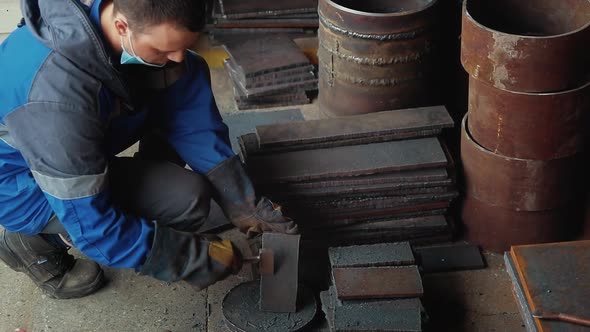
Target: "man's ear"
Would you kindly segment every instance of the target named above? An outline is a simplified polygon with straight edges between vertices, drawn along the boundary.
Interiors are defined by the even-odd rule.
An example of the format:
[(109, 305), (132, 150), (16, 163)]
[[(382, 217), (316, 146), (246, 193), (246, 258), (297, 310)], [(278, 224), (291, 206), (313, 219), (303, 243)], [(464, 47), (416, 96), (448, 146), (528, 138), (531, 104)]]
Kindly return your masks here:
[(114, 21), (115, 27), (117, 31), (120, 36), (126, 36), (128, 32), (128, 25), (127, 21), (123, 16), (119, 15)]

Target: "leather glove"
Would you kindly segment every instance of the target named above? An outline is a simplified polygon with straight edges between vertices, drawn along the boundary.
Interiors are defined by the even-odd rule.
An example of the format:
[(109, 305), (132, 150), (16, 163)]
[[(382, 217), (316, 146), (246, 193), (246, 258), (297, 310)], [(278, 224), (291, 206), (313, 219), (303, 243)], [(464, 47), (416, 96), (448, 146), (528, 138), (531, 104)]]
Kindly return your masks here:
[(199, 289), (203, 289), (218, 281), (225, 279), (228, 275), (238, 273), (242, 266), (242, 255), (235, 245), (230, 240), (221, 240), (217, 238), (207, 238), (197, 234), (177, 231), (170, 228), (156, 225), (151, 251), (140, 270), (141, 274), (148, 275), (163, 281), (172, 282), (184, 280)]
[(292, 219), (283, 216), (280, 206), (271, 202), (268, 198), (262, 197), (257, 200), (253, 185), (245, 170), (244, 166), (236, 155), (224, 161), (219, 164), (206, 174), (214, 189), (214, 197), (221, 207), (229, 220), (244, 233), (251, 237), (264, 232), (273, 232), (291, 234), (297, 234), (298, 230), (297, 226)]

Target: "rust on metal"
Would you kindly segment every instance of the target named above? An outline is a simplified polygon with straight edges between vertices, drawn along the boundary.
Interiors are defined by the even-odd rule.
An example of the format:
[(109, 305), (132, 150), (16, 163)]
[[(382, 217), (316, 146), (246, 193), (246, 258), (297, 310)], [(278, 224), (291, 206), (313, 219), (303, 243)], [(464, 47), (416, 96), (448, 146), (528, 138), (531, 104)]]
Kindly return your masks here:
[(487, 250), (500, 253), (509, 250), (510, 246), (537, 243), (554, 242), (570, 239), (575, 228), (575, 214), (576, 204), (554, 209), (541, 211), (517, 211), (513, 209), (495, 206), (467, 195), (463, 200), (462, 219), (466, 238), (471, 242), (480, 245)]
[(318, 50), (320, 83), (319, 96), (320, 109), (331, 115), (351, 115), (418, 106), (427, 104), (433, 95), (432, 85), (435, 70), (433, 49), (436, 42), (434, 25), (437, 20), (437, 9), (436, 0), (398, 1), (394, 4), (381, 0), (366, 2), (343, 0), (320, 0), (318, 9), (320, 24), (318, 36), (320, 46)]
[(486, 149), (505, 156), (524, 159), (547, 160), (570, 156), (582, 151), (586, 144), (587, 130), (590, 126), (590, 83), (571, 90), (552, 93), (530, 93), (516, 92), (493, 87), (487, 83), (471, 77), (469, 81), (469, 119), (468, 126), (469, 132), (475, 141)]
[(265, 125), (255, 127), (261, 147), (270, 147), (306, 144), (371, 136), (377, 136), (409, 131), (418, 131), (453, 127), (453, 121), (444, 105), (418, 108), (379, 112), (342, 118), (313, 120), (297, 123)]
[[(590, 277), (590, 241), (576, 241), (572, 242), (522, 246), (516, 246), (511, 248), (510, 254), (527, 303), (532, 313), (537, 331), (565, 331), (582, 329), (582, 327), (574, 325), (572, 321), (552, 320), (544, 320), (536, 316), (542, 316), (542, 312), (553, 313), (566, 313), (571, 318), (575, 317), (584, 318), (590, 317), (590, 287), (588, 287), (588, 281)], [(576, 324), (588, 323), (588, 319), (576, 320)]]
[(421, 277), (416, 265), (411, 266), (385, 267), (364, 267), (342, 268), (335, 268), (332, 270), (334, 282), (337, 292), (338, 298), (342, 300), (363, 299), (396, 298), (417, 297), (423, 295), (423, 289)]
[(462, 121), (461, 146), (461, 156), (464, 169), (466, 194), (490, 205), (521, 211), (535, 211), (548, 210), (563, 206), (577, 198), (579, 193), (576, 189), (581, 175), (579, 171), (582, 163), (583, 154), (578, 154), (571, 156), (546, 161), (514, 158), (504, 156), (485, 149), (474, 141), (467, 129), (467, 114)]
[(465, 1), (463, 12), (461, 60), (464, 67), (470, 75), (498, 88), (524, 92), (547, 92), (573, 89), (590, 81), (590, 48), (586, 47), (590, 38), (590, 2), (586, 0), (524, 0), (520, 1), (508, 0), (493, 1), (479, 0)]

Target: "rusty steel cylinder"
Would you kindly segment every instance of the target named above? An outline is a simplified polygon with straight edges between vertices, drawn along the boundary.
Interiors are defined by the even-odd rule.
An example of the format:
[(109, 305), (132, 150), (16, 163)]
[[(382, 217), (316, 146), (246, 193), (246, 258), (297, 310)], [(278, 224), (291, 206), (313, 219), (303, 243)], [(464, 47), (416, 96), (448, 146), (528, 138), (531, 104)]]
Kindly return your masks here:
[(584, 150), (587, 144), (588, 130), (590, 122), (590, 83), (574, 89), (559, 92), (545, 93), (533, 93), (517, 92), (496, 88), (483, 81), (470, 77), (469, 82), (469, 119), (468, 126), (469, 132), (475, 141), (485, 148), (501, 155), (517, 158), (540, 160), (549, 160), (574, 155)]
[(364, 1), (344, 0), (319, 0), (319, 8), (320, 26), (318, 31), (319, 47), (318, 51), (319, 67), (319, 101), (321, 111), (329, 115), (338, 116), (360, 114), (427, 105), (434, 95), (435, 64), (437, 8), (436, 0), (403, 0), (399, 1), (377, 0)]
[(465, 197), (463, 203), (462, 216), (467, 238), (489, 250), (496, 251), (506, 250), (511, 245), (558, 241), (564, 240), (577, 227), (575, 218), (579, 203), (578, 171), (582, 164), (582, 154), (546, 161), (511, 158), (486, 150), (474, 141), (468, 130), (468, 115), (462, 120), (461, 145), (461, 157), (464, 169), (465, 181)]
[(466, 0), (464, 6), (462, 29), (461, 61), (468, 74), (497, 88), (523, 92), (551, 92), (574, 89), (590, 81), (590, 48), (586, 46), (590, 41), (590, 1), (586, 0)]

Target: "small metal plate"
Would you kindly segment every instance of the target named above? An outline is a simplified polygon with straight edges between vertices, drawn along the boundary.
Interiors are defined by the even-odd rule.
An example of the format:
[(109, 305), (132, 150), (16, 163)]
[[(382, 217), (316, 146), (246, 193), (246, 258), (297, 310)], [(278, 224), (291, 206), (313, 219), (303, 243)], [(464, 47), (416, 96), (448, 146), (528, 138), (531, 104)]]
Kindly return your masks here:
[(261, 273), (260, 286), (260, 310), (272, 312), (296, 312), (297, 308), (299, 250), (300, 235), (290, 235), (275, 233), (264, 233), (262, 236), (262, 250), (272, 250), (274, 257), (274, 273), (268, 273), (271, 271), (265, 271), (265, 273)]
[(281, 313), (267, 312), (259, 310), (259, 300), (260, 286), (258, 280), (241, 284), (232, 289), (225, 297), (222, 304), (222, 310), (225, 322), (230, 331), (249, 332), (286, 331), (285, 332), (309, 330), (308, 327), (315, 317), (318, 310), (317, 302), (314, 294), (310, 289), (300, 285), (299, 289), (298, 300), (298, 311), (291, 313)]

